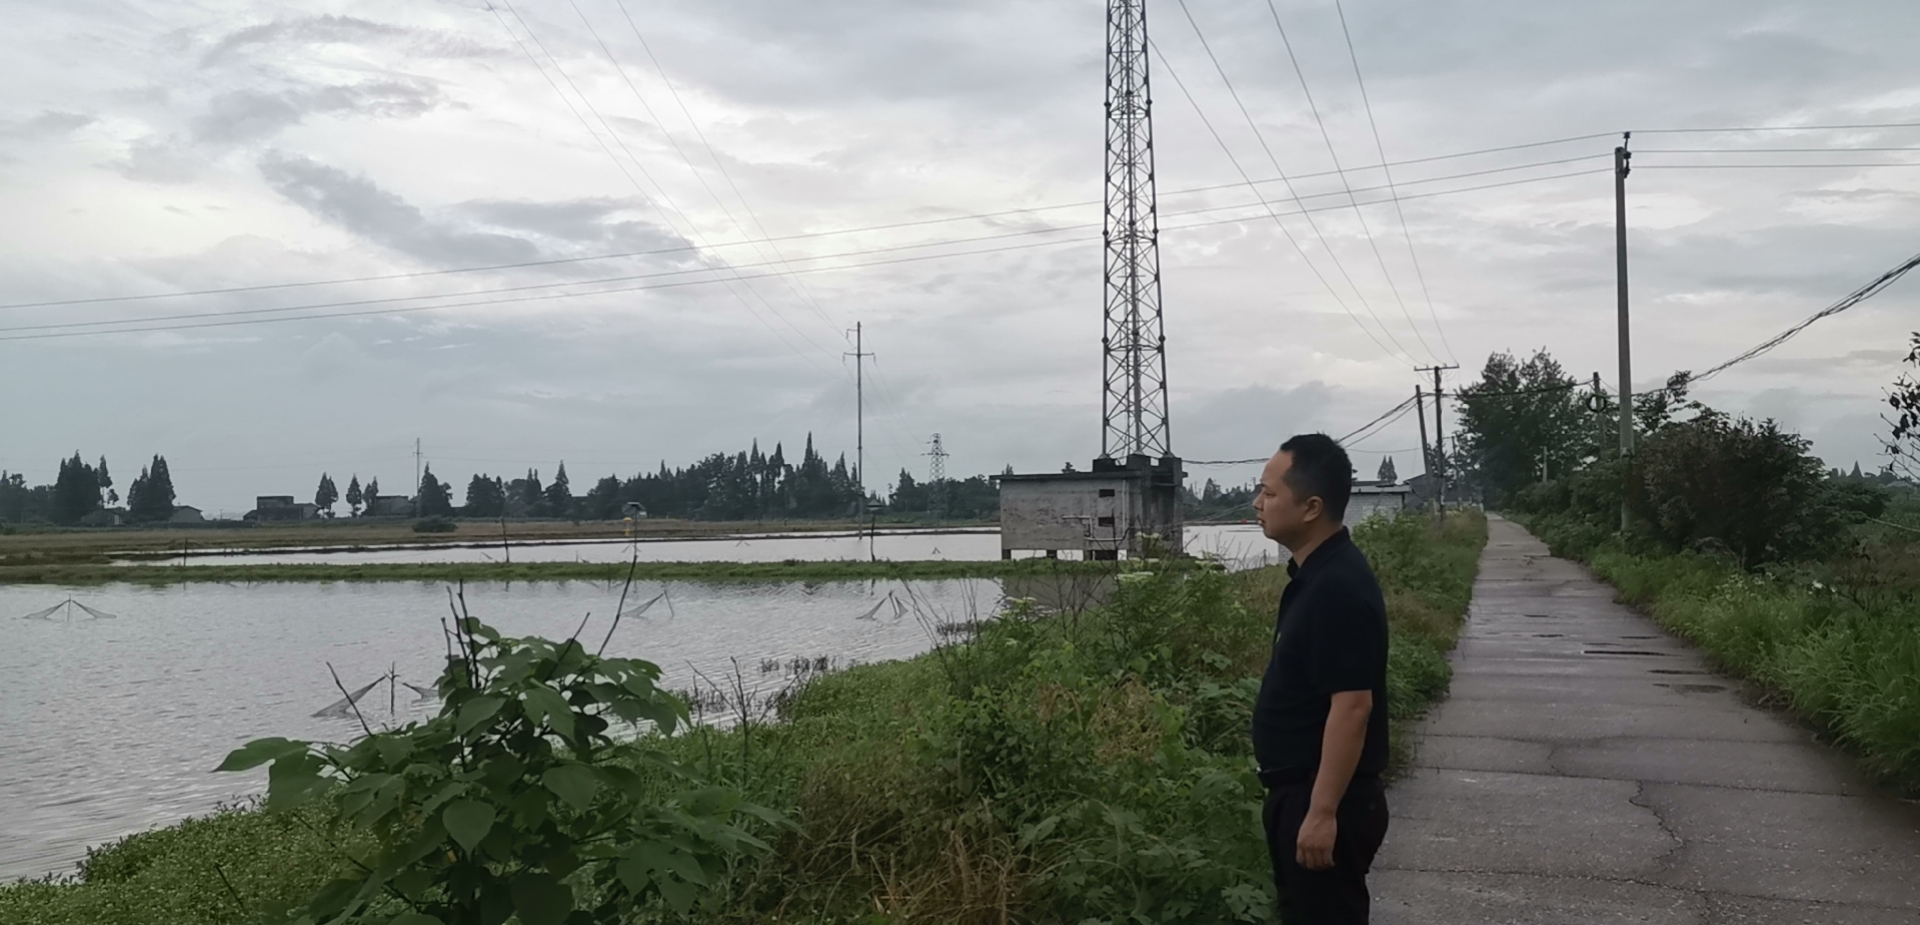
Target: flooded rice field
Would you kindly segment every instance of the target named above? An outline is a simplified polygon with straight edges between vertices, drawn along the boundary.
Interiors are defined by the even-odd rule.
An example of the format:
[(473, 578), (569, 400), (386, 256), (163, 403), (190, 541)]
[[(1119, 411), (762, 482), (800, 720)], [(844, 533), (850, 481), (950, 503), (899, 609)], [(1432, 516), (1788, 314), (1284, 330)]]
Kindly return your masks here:
[[(357, 702), (374, 723), (425, 715), (436, 707), (406, 685), (432, 686), (444, 654), (441, 619), (448, 614), (447, 588), (435, 583), (191, 584), (163, 588), (0, 586), (0, 880), (71, 871), (86, 847), (205, 811), (263, 789), (264, 776), (210, 773), (228, 751), (250, 739), (273, 735), (344, 742), (359, 729), (350, 712), (315, 716), (343, 698), (331, 672), (351, 691), (394, 672), (400, 684), (378, 683)], [(989, 617), (1000, 605), (1001, 585), (989, 580), (762, 584), (637, 583), (608, 654), (646, 658), (662, 667), (664, 685), (681, 690), (702, 686), (699, 676), (727, 685), (737, 667), (747, 687), (767, 694), (781, 687), (802, 661), (810, 668), (907, 657), (931, 648), (941, 625)], [(467, 586), (471, 612), (508, 634), (566, 637), (592, 612), (588, 635), (603, 635), (620, 597), (619, 585), (579, 582)]]
[[(240, 551), (200, 550), (167, 561), (207, 565), (284, 564), (381, 564), (519, 562), (625, 562), (636, 557), (641, 561), (678, 562), (722, 561), (735, 562), (826, 561), (875, 559), (894, 561), (986, 561), (1001, 558), (998, 529), (941, 531), (884, 529), (873, 533), (763, 533), (703, 538), (526, 542), (507, 545), (482, 543), (427, 543), (381, 548), (308, 548)], [(1186, 528), (1186, 547), (1190, 553), (1216, 556), (1237, 564), (1255, 564), (1265, 555), (1269, 560), (1276, 547), (1251, 524), (1193, 524)], [(152, 564), (149, 560), (125, 564)]]
[[(370, 683), (357, 705), (374, 724), (423, 717), (437, 706), (408, 685), (430, 688), (440, 669), (449, 588), (436, 582), (135, 585), (0, 587), (0, 880), (69, 872), (89, 847), (262, 791), (265, 774), (212, 774), (227, 752), (253, 738), (273, 735), (345, 742), (359, 727), (351, 712), (327, 709)], [(1082, 607), (1103, 594), (1100, 577), (1062, 579), (745, 583), (639, 582), (608, 654), (645, 658), (662, 666), (664, 685), (681, 691), (740, 681), (761, 700), (787, 684), (794, 673), (911, 656), (927, 650), (953, 626), (992, 617), (1005, 597), (1031, 597), (1052, 608)], [(459, 546), (193, 555), (193, 563), (308, 563), (543, 561), (779, 561), (790, 559), (986, 560), (999, 558), (998, 531), (883, 531), (875, 535), (767, 534), (707, 539)], [(468, 585), (470, 612), (508, 634), (564, 638), (591, 612), (588, 636), (603, 635), (623, 591), (618, 583), (573, 581)], [(1250, 525), (1189, 525), (1186, 548), (1241, 568), (1274, 562), (1278, 549)], [(723, 720), (733, 707), (701, 698), (711, 720)]]

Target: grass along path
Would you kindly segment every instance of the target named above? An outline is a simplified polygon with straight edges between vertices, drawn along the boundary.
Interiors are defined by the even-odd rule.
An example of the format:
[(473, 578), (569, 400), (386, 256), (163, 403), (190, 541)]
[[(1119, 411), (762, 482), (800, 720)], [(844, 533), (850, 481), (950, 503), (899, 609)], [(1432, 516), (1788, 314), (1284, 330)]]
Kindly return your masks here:
[[(1581, 560), (1617, 589), (1621, 601), (1641, 607), (1661, 625), (1700, 647), (1720, 669), (1757, 684), (1774, 706), (1785, 707), (1809, 721), (1855, 755), (1879, 779), (1910, 793), (1920, 793), (1920, 600), (1896, 582), (1861, 579), (1841, 586), (1783, 572), (1779, 577), (1747, 572), (1728, 559), (1691, 552), (1666, 554), (1628, 551), (1616, 538), (1600, 536), (1572, 521), (1548, 516), (1516, 517), (1560, 555)], [(1913, 562), (1910, 551), (1882, 569)]]
[[(793, 830), (763, 830), (771, 853), (733, 868), (691, 920), (706, 923), (1073, 923), (1143, 921), (1166, 923), (1268, 922), (1273, 899), (1247, 728), (1285, 572), (1270, 568), (1243, 573), (1143, 571), (1122, 576), (1110, 606), (1079, 614), (1044, 615), (1019, 600), (967, 640), (909, 659), (797, 680), (767, 722), (764, 703), (730, 704), (746, 722), (674, 737), (659, 745), (707, 779), (795, 821)], [(139, 835), (95, 852), (75, 879), (0, 886), (0, 921), (13, 925), (244, 925), (274, 906), (298, 902), (342, 865), (359, 836), (323, 817), (288, 819), (252, 811), (232, 811)], [(1417, 716), (1448, 687), (1446, 654), (1461, 627), (1487, 525), (1477, 514), (1460, 512), (1441, 524), (1420, 516), (1362, 524), (1354, 534), (1381, 576), (1390, 619), (1389, 699), (1396, 722)], [(660, 910), (640, 909), (636, 922), (687, 921)]]

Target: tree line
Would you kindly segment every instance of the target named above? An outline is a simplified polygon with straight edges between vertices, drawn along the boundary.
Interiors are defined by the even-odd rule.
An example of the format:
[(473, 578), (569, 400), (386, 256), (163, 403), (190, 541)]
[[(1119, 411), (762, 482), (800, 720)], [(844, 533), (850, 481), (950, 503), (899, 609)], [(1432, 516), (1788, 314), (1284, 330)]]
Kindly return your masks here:
[[(29, 486), (23, 474), (0, 470), (0, 523), (41, 522), (68, 526), (81, 524), (88, 516), (118, 505), (121, 501), (104, 456), (91, 465), (77, 451), (69, 458), (61, 460), (53, 484)], [(137, 523), (165, 522), (176, 512), (176, 496), (165, 457), (157, 453), (127, 488), (125, 519)]]

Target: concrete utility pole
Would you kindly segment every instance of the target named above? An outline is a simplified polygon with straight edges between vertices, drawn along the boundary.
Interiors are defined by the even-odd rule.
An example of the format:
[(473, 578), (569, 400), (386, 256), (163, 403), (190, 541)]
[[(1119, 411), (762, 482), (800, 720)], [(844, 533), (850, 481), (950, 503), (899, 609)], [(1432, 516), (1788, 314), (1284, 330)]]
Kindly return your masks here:
[[(858, 503), (856, 514), (869, 513), (866, 493), (864, 489), (864, 412), (863, 389), (863, 359), (874, 355), (863, 351), (863, 324), (857, 321), (855, 329), (855, 350), (850, 355), (856, 359), (856, 465), (855, 478)], [(875, 559), (873, 530), (870, 516), (869, 533), (870, 560)]]
[(414, 454), (416, 458), (416, 476), (413, 484), (415, 489), (413, 505), (413, 511), (416, 518), (420, 513), (420, 494), (422, 459), (421, 439), (416, 436), (416, 448)]
[[(1427, 425), (1424, 408), (1424, 397), (1422, 388), (1417, 382), (1415, 398), (1417, 419), (1419, 423), (1420, 441), (1422, 456), (1423, 471), (1428, 475), (1431, 481), (1436, 481), (1437, 477), (1433, 474), (1433, 456), (1429, 448)], [(1436, 509), (1438, 497), (1436, 493)]]
[(1436, 499), (1443, 506), (1445, 497), (1446, 475), (1445, 446), (1442, 416), (1442, 405), (1443, 391), (1441, 377), (1443, 371), (1459, 369), (1458, 365), (1437, 365), (1430, 367), (1417, 367), (1416, 372), (1429, 372), (1433, 374), (1435, 412), (1434, 423), (1434, 445), (1439, 450), (1436, 454), (1437, 471), (1436, 476)]
[[(1625, 180), (1629, 173), (1631, 153), (1627, 147), (1631, 133), (1623, 133), (1623, 143), (1615, 149), (1616, 235), (1619, 373), (1620, 383), (1619, 436), (1622, 464), (1626, 465), (1633, 449), (1631, 372), (1630, 353), (1628, 266), (1626, 228)], [(1621, 531), (1627, 531), (1629, 517), (1626, 502), (1623, 495), (1621, 510)]]

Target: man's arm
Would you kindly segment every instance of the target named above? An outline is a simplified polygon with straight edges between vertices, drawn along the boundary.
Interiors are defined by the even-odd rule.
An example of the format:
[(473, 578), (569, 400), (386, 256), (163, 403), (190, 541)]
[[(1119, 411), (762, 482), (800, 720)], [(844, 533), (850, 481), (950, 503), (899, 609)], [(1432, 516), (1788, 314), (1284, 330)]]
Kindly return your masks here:
[(1334, 692), (1324, 732), (1320, 762), (1307, 815), (1298, 834), (1297, 861), (1308, 870), (1323, 870), (1333, 866), (1333, 850), (1337, 834), (1337, 809), (1362, 755), (1373, 698), (1371, 690)]

